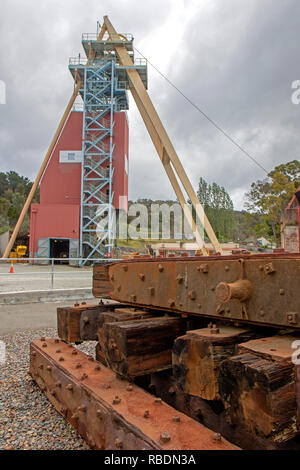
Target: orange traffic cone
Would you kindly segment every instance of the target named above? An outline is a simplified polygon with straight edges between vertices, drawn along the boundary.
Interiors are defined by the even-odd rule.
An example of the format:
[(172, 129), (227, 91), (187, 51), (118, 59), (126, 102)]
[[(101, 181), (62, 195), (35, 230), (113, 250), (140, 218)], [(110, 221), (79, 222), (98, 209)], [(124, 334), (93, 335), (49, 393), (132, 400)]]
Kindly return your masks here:
[(11, 261), (10, 271), (8, 272), (13, 273), (14, 273), (14, 269), (13, 264)]

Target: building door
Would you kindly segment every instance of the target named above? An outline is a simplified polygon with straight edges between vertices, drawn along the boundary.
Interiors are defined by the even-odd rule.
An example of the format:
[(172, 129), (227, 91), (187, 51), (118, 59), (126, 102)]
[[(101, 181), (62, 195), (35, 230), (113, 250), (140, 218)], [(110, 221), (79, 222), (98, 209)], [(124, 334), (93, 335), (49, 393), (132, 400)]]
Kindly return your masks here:
[(54, 264), (68, 264), (70, 239), (67, 239), (55, 238), (51, 238), (50, 241), (50, 258), (55, 258)]
[(40, 259), (40, 260), (37, 261), (37, 264), (48, 264), (49, 262), (48, 257), (49, 259), (49, 238), (39, 238), (37, 244), (37, 253), (36, 257), (39, 258), (47, 258), (45, 261)]

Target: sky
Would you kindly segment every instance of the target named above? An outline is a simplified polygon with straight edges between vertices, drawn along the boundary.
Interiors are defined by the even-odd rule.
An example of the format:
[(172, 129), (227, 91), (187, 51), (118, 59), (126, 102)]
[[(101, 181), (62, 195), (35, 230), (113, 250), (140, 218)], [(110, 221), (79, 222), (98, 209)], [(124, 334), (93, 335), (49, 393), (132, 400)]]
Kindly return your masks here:
[[(96, 32), (96, 21), (103, 22), (103, 16), (107, 14), (118, 32), (133, 33), (135, 46), (173, 83), (268, 171), (278, 164), (299, 158), (299, 142), (300, 106), (292, 102), (292, 83), (300, 78), (298, 43), (300, 38), (300, 2), (296, 0), (167, 0), (63, 0), (0, 0), (0, 82), (6, 84), (6, 104), (0, 104), (0, 171), (14, 170), (34, 180), (73, 89), (73, 80), (68, 69), (68, 58), (83, 52), (80, 35), (85, 32)], [(225, 187), (232, 197), (236, 209), (242, 209), (245, 195), (252, 182), (265, 177), (266, 173), (235, 146), (193, 107), (149, 65), (148, 70), (148, 92), (190, 179), (196, 190), (200, 177)], [(129, 122), (130, 136), (129, 198), (175, 199), (173, 191), (135, 105), (130, 98)]]

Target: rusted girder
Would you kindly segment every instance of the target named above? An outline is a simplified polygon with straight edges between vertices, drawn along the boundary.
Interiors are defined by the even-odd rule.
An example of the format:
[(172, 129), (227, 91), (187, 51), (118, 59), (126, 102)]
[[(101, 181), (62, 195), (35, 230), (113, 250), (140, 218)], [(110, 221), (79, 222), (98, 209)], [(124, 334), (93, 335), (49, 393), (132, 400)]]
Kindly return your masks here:
[(100, 449), (149, 450), (154, 449), (175, 450), (193, 450), (197, 449), (222, 450), (237, 450), (235, 446), (197, 422), (172, 408), (161, 400), (154, 397), (140, 388), (126, 381), (118, 379), (113, 372), (73, 347), (58, 340), (42, 338), (31, 343), (30, 360), (30, 374), (55, 407), (71, 424), (93, 449)]
[[(220, 257), (208, 257), (160, 259), (137, 259), (116, 263), (110, 266), (107, 272), (108, 277), (106, 282), (111, 285), (111, 298), (133, 305), (195, 315), (202, 315), (222, 319), (228, 319), (273, 326), (300, 328), (300, 298), (297, 294), (300, 281), (300, 254), (277, 253), (265, 255), (236, 255)], [(95, 273), (101, 268), (96, 266)]]

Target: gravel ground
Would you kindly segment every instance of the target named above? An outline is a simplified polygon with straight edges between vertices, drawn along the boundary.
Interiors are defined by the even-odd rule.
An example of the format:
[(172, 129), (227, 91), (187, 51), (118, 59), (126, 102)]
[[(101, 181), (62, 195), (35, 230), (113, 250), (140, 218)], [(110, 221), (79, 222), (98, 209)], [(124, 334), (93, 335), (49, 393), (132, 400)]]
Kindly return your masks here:
[[(28, 374), (29, 366), (29, 345), (32, 340), (42, 337), (57, 337), (56, 329), (50, 328), (38, 330), (28, 330), (0, 337), (6, 344), (6, 363), (0, 366), (0, 450), (6, 449), (39, 450), (85, 450), (89, 448), (67, 422), (56, 411)], [(85, 352), (94, 356), (96, 342), (86, 342), (77, 347)]]

